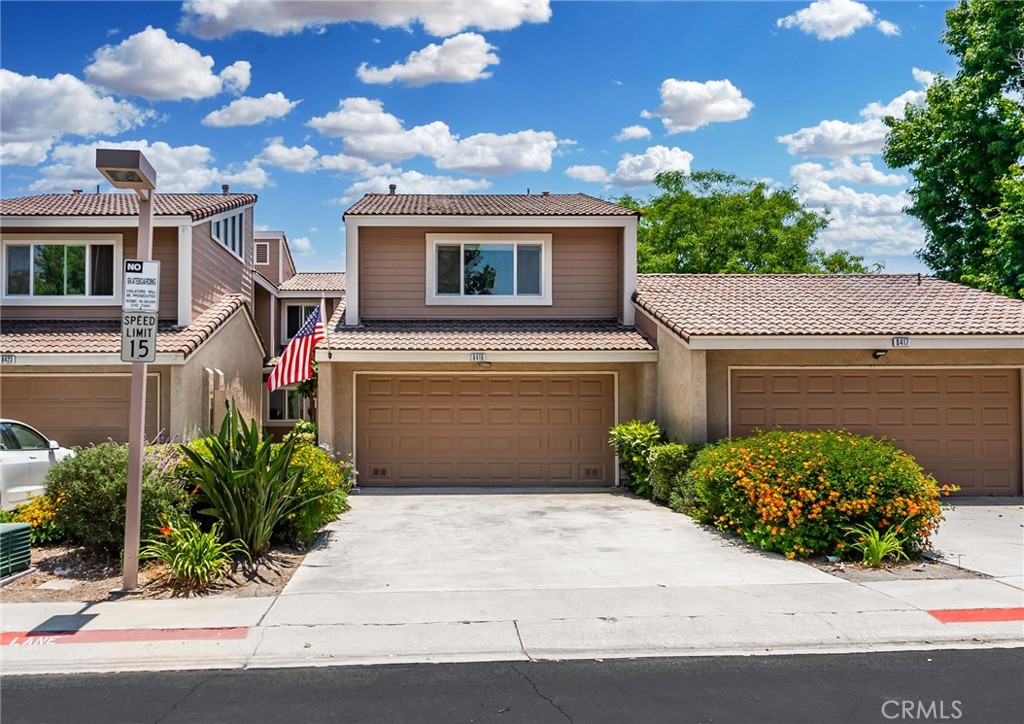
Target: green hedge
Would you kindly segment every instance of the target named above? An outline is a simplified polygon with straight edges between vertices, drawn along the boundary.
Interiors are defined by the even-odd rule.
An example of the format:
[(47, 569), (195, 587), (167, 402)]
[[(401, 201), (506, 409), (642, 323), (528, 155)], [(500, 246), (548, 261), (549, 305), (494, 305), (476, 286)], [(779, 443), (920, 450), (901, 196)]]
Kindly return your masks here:
[[(45, 482), (47, 497), (54, 503), (53, 522), (72, 540), (86, 545), (115, 550), (123, 546), (127, 485), (128, 445), (109, 442), (76, 449), (76, 454), (58, 462), (50, 469)], [(165, 464), (163, 445), (147, 451), (143, 465), (141, 516), (142, 536), (160, 528), (160, 519), (186, 510), (188, 496), (175, 472), (175, 466)]]
[(894, 447), (888, 440), (861, 436), (844, 431), (788, 432), (776, 430), (714, 445), (699, 452), (684, 482), (693, 489), (694, 504), (689, 508), (696, 518), (733, 532), (765, 550), (780, 552), (792, 558), (848, 552), (850, 526), (865, 525), (882, 532), (896, 525), (908, 551), (924, 550), (942, 516), (938, 498), (945, 491), (906, 453)]
[(692, 499), (692, 495), (685, 483), (686, 474), (702, 445), (691, 444), (666, 443), (650, 447), (647, 458), (647, 467), (653, 500), (663, 503), (668, 503), (675, 509), (679, 509), (683, 501)]
[(619, 464), (626, 477), (626, 484), (640, 497), (651, 499), (653, 494), (648, 463), (648, 455), (651, 447), (661, 442), (663, 433), (655, 422), (644, 422), (636, 420), (620, 424), (611, 429), (609, 442), (613, 447), (619, 460)]

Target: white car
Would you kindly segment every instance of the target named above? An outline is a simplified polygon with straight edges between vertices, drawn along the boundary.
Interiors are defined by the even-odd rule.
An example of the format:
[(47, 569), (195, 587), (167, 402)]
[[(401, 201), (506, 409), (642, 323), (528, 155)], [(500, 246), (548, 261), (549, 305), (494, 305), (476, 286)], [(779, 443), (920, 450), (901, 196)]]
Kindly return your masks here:
[(44, 493), (44, 480), (51, 466), (61, 459), (74, 455), (73, 451), (60, 446), (57, 441), (48, 439), (37, 430), (21, 422), (0, 418), (0, 506), (5, 511), (10, 511), (28, 502), (31, 498)]

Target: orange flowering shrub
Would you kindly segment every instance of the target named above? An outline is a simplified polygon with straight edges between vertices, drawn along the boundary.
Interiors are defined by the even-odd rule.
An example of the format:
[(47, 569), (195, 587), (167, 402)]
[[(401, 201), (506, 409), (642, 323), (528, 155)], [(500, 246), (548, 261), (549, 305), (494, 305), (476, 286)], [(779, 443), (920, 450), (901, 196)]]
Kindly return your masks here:
[(735, 533), (763, 549), (782, 553), (791, 558), (804, 558), (814, 555), (843, 555), (848, 544), (847, 528), (865, 524), (880, 531), (898, 525), (909, 552), (927, 549), (930, 537), (942, 518), (939, 499), (953, 488), (938, 485), (908, 454), (894, 447), (888, 440), (856, 435), (843, 430), (785, 432), (777, 429), (705, 448), (697, 457), (687, 476), (697, 498), (692, 513), (699, 519)]

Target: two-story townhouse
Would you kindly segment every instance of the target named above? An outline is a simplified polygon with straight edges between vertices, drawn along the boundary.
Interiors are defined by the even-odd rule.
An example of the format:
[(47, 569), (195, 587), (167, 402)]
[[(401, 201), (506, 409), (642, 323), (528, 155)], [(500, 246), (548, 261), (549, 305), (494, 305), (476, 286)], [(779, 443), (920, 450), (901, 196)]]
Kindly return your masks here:
[[(254, 314), (257, 327), (268, 346), (268, 356), (265, 361), (264, 378), (268, 376), (279, 355), (307, 318), (317, 307), (321, 307), (324, 324), (335, 313), (344, 298), (345, 288), (345, 272), (297, 272), (285, 231), (259, 231), (255, 231), (254, 261)], [(299, 392), (298, 385), (289, 385), (268, 393), (264, 402), (264, 428), (278, 439), (291, 428), (297, 420), (315, 420), (317, 416), (311, 400), (306, 398)]]
[(613, 486), (618, 471), (607, 442), (609, 429), (618, 422), (653, 413), (649, 382), (658, 355), (652, 344), (632, 327), (637, 213), (586, 195), (403, 195), (369, 194), (346, 212), (346, 299), (327, 326), (327, 338), (319, 350), (320, 439), (355, 457), (362, 485)]
[[(0, 415), (28, 422), (65, 445), (127, 439), (130, 366), (120, 361), (120, 325), (122, 262), (135, 256), (137, 247), (138, 204), (135, 194), (74, 192), (0, 200), (0, 354)], [(153, 254), (161, 263), (159, 323), (156, 360), (148, 369), (146, 436), (190, 436), (213, 425), (222, 413), (224, 400), (235, 399), (245, 413), (259, 417), (263, 408), (261, 377), (266, 350), (253, 319), (253, 194), (233, 194), (225, 187), (222, 194), (155, 193)]]
[(633, 418), (656, 419), (673, 440), (701, 442), (749, 433), (754, 428), (841, 428), (893, 438), (943, 483), (960, 484), (965, 494), (1021, 494), (1022, 486), (1024, 302), (917, 275), (636, 275), (636, 212), (584, 195), (400, 195), (392, 188), (390, 194), (368, 194), (346, 212), (347, 296), (327, 326), (327, 338), (316, 353), (320, 366), (320, 439), (354, 456), (361, 485), (614, 485), (617, 471), (607, 440), (610, 426)]

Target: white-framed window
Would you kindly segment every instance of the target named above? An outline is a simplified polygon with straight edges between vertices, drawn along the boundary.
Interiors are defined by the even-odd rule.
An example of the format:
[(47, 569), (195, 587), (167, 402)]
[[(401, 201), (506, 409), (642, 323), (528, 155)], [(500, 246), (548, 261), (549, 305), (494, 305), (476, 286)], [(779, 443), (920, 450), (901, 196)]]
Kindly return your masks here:
[(306, 398), (300, 394), (296, 386), (292, 385), (279, 388), (268, 393), (268, 402), (267, 406), (268, 422), (290, 422), (309, 419), (309, 407)]
[(244, 210), (217, 218), (211, 222), (211, 232), (214, 239), (222, 244), (238, 257), (243, 257), (244, 231)]
[(290, 303), (284, 305), (284, 312), (282, 316), (281, 343), (285, 345), (297, 334), (302, 325), (309, 316), (319, 307), (318, 303), (313, 302), (309, 303)]
[(551, 305), (551, 270), (552, 236), (548, 234), (521, 233), (481, 234), (461, 234), (427, 234), (427, 251), (426, 304), (435, 305)]
[(254, 247), (254, 264), (260, 266), (265, 266), (270, 264), (270, 242), (255, 242)]
[(120, 300), (122, 236), (113, 234), (7, 234), (2, 236), (2, 252), (0, 260), (2, 290), (4, 303), (13, 305), (26, 304), (99, 305), (117, 304)]

